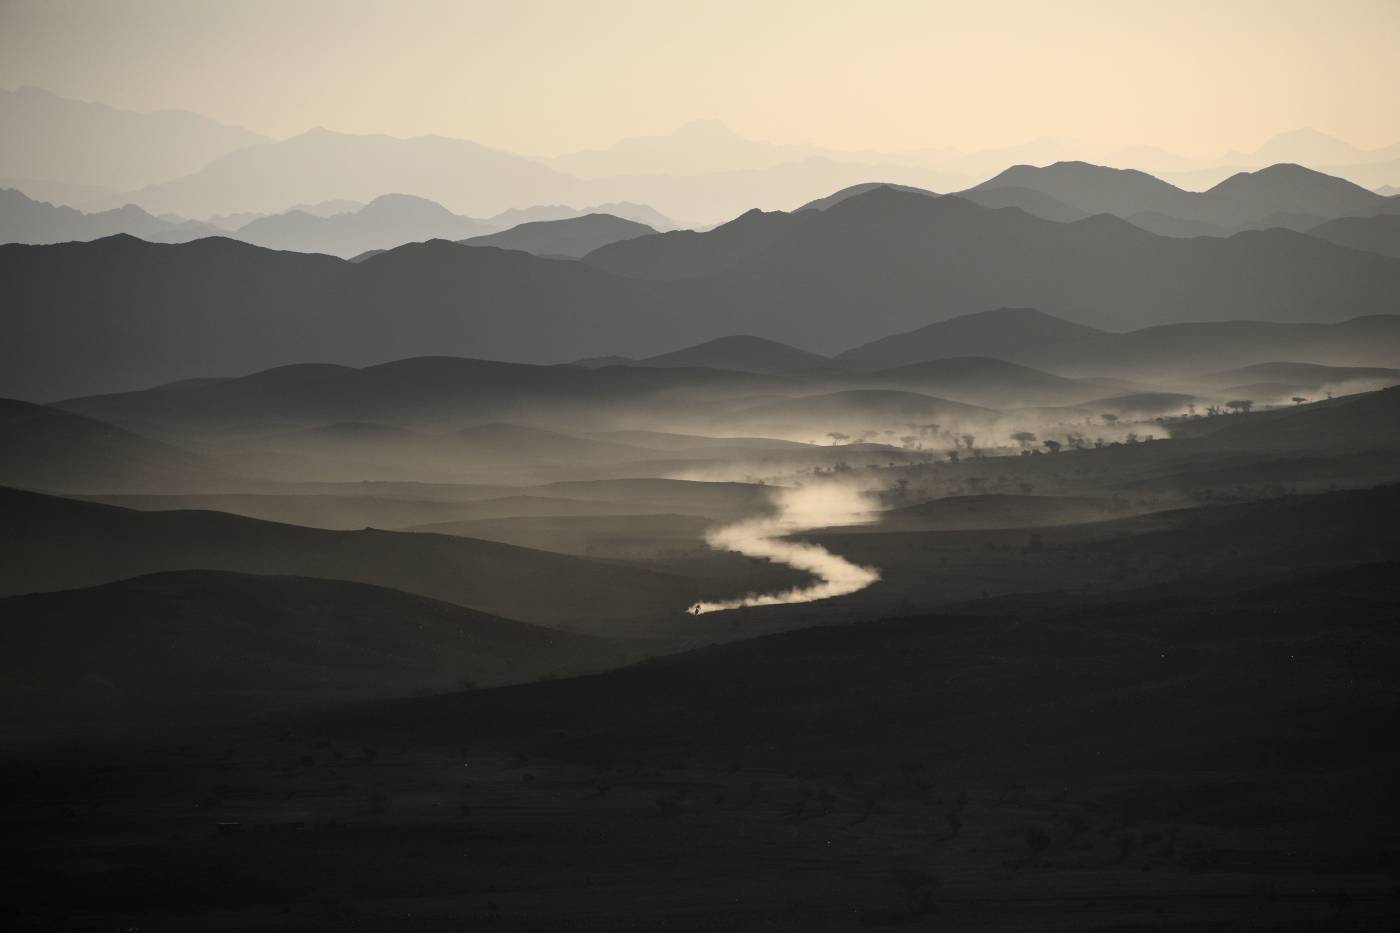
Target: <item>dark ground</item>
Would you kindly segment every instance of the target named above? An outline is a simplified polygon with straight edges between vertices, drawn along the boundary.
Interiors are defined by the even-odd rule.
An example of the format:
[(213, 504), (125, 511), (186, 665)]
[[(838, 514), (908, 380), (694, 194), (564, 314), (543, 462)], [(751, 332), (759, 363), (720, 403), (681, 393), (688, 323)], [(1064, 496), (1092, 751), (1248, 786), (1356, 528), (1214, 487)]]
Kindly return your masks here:
[(1400, 703), (1394, 672), (1400, 659), (1400, 564), (1375, 564), (1205, 597), (1159, 589), (1070, 608), (1006, 599), (967, 612), (813, 629), (713, 647), (598, 676), (363, 706), (349, 710), (14, 764), (6, 771), (5, 845), (18, 929), (112, 930), (831, 929), (1374, 930), (1400, 923), (1400, 812), (1394, 794), (1400, 764), (1392, 736)]

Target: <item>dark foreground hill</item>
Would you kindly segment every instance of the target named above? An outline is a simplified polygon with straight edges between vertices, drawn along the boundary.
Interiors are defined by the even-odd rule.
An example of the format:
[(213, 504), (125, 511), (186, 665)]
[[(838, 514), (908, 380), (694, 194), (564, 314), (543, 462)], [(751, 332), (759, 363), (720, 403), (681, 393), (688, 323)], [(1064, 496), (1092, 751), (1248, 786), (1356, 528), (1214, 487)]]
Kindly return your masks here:
[[(487, 924), (508, 929), (708, 930), (995, 929), (1390, 929), (1397, 919), (1393, 877), (1400, 814), (1392, 789), (1399, 758), (1389, 735), (1398, 707), (1391, 674), (1399, 660), (1397, 567), (1393, 562), (1204, 596), (1186, 585), (1063, 609), (1002, 601), (975, 615), (944, 614), (811, 630), (712, 648), (599, 676), (377, 705), (340, 716), (171, 748), (146, 749), (14, 775), (12, 801), (73, 804), (65, 821), (17, 825), (10, 838), (24, 894), (13, 906), (46, 925), (75, 913), (111, 924), (211, 927), (227, 919), (285, 929), (394, 928), (411, 904), (413, 929), (435, 931)], [(68, 855), (78, 843), (104, 853), (104, 873)]]
[(1347, 396), (1268, 411), (1191, 420), (1171, 426), (1173, 434), (1182, 437), (1198, 437), (1202, 445), (1222, 450), (1280, 451), (1395, 450), (1400, 447), (1400, 386), (1378, 391)]
[(193, 570), (144, 576), (89, 588), (4, 598), (0, 604), (6, 623), (0, 630), (0, 682), (6, 725), (37, 741), (186, 724), (348, 701), (459, 690), (468, 685), (530, 680), (547, 673), (586, 669), (613, 659), (616, 649), (599, 640), (518, 623), (390, 589), (340, 581)]
[(134, 576), (171, 570), (206, 569), (338, 579), (384, 586), (509, 618), (552, 624), (602, 624), (660, 618), (681, 612), (698, 597), (684, 580), (652, 571), (458, 537), (365, 530), (354, 532), (330, 531), (273, 523), (215, 512), (144, 512), (11, 490), (0, 490), (7, 527), (0, 543), (0, 593), (13, 594), (88, 586)]

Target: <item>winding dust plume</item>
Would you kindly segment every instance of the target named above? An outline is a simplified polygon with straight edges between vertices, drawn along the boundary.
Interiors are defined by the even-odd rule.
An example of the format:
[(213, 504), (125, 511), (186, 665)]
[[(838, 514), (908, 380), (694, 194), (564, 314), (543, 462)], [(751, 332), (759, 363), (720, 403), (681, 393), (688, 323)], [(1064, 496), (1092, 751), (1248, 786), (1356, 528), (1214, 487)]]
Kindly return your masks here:
[(873, 504), (868, 497), (868, 492), (848, 483), (831, 482), (783, 489), (774, 496), (777, 513), (724, 526), (707, 533), (706, 542), (713, 548), (788, 565), (814, 575), (817, 582), (770, 594), (751, 594), (732, 600), (696, 603), (687, 610), (694, 615), (745, 607), (801, 603), (849, 594), (864, 589), (880, 579), (879, 570), (854, 564), (817, 545), (784, 540), (787, 535), (828, 526), (869, 523)]

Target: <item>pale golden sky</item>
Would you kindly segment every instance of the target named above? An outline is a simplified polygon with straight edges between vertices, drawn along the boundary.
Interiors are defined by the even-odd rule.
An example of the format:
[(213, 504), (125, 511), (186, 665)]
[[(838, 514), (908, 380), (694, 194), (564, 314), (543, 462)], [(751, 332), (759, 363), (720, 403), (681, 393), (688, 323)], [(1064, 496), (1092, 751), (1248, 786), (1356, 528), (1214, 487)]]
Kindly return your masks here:
[(104, 0), (0, 0), (0, 86), (38, 85), (56, 93), (132, 109), (185, 108), (280, 138), (318, 124), (347, 132), (439, 133), (539, 156), (606, 145), (621, 137), (667, 132), (691, 119), (718, 118), (749, 137), (846, 149), (988, 148), (1052, 134), (1114, 144), (1143, 143), (1198, 157), (1254, 147), (1274, 132), (1309, 126), (1368, 148), (1400, 142), (1400, 0), (1219, 0), (1208, 2), (803, 2), (707, 0), (703, 2), (579, 2), (496, 0), (478, 2), (315, 0)]

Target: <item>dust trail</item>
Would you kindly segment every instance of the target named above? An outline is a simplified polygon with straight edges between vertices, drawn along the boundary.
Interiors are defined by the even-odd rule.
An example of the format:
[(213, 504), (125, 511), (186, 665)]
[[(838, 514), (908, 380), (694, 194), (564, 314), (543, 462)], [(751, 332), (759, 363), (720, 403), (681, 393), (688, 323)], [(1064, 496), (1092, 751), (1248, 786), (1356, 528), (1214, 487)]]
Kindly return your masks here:
[(880, 580), (877, 569), (856, 565), (817, 545), (786, 540), (787, 535), (833, 525), (860, 524), (871, 521), (872, 504), (867, 492), (847, 483), (831, 482), (781, 490), (775, 497), (776, 514), (742, 521), (716, 529), (706, 535), (706, 541), (713, 549), (729, 551), (788, 565), (817, 577), (817, 582), (775, 593), (747, 595), (738, 599), (695, 603), (688, 611), (694, 615), (744, 607), (810, 602), (856, 592)]

